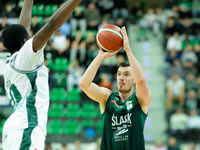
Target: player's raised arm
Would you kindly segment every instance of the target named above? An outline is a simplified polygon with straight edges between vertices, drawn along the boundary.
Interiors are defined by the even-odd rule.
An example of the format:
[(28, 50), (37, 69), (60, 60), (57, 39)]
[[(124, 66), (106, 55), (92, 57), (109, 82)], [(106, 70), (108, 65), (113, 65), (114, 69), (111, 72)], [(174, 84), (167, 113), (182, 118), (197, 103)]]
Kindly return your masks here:
[(105, 58), (107, 58), (111, 57), (117, 53), (118, 51), (112, 53), (108, 52), (103, 52), (101, 49), (98, 54), (89, 66), (83, 75), (79, 83), (80, 88), (85, 92), (87, 96), (96, 101), (100, 104), (101, 112), (104, 112), (106, 104), (107, 99), (112, 92), (108, 89), (106, 88), (100, 87), (94, 83), (92, 82), (96, 74), (98, 69)]
[(20, 15), (18, 24), (19, 24), (25, 27), (27, 31), (29, 31), (31, 26), (32, 11), (33, 4), (34, 0), (25, 0), (24, 5), (22, 8)]
[(125, 27), (122, 27), (123, 43), (123, 48), (126, 52), (131, 68), (133, 74), (134, 80), (136, 84), (136, 94), (137, 96), (141, 107), (144, 112), (147, 113), (148, 109), (149, 106), (152, 98), (151, 93), (149, 90), (146, 80), (144, 72), (142, 68), (137, 60), (134, 55), (130, 47), (129, 41)]
[(81, 1), (82, 0), (69, 0), (63, 4), (49, 19), (45, 26), (39, 31), (36, 34), (33, 40), (33, 50), (36, 52), (42, 48), (50, 38), (55, 31), (57, 30), (66, 22), (70, 15), (76, 7)]

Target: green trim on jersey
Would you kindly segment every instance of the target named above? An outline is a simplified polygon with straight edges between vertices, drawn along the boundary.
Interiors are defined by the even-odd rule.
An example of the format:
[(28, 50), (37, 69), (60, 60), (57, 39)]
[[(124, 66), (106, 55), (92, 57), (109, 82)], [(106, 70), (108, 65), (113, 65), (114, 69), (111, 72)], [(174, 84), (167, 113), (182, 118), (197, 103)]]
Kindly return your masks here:
[(15, 101), (17, 102), (15, 103), (19, 103), (22, 98), (22, 97), (16, 86), (13, 84), (11, 84), (10, 89), (11, 102), (12, 101), (16, 102)]
[(38, 120), (36, 106), (35, 108), (36, 97), (35, 99), (37, 92), (37, 88), (36, 84), (37, 72), (33, 72), (35, 73), (26, 74), (29, 79), (31, 84), (32, 90), (30, 94), (27, 98), (26, 107), (27, 107), (28, 123), (28, 127), (36, 127), (38, 124)]
[(147, 116), (143, 111), (141, 108), (135, 93), (134, 93), (124, 102), (123, 103), (119, 95), (119, 92), (114, 92), (108, 98), (106, 106), (105, 111), (103, 114), (103, 119), (104, 123), (102, 140), (101, 145), (101, 150), (145, 150), (145, 145), (143, 132), (144, 128), (145, 121)]
[(25, 71), (17, 69), (12, 65), (13, 60), (15, 60), (17, 55), (17, 53), (12, 60), (10, 62), (10, 67), (15, 71), (22, 74), (27, 74), (31, 73), (36, 72), (44, 66), (44, 63), (43, 63), (35, 69), (31, 71)]
[(31, 134), (33, 130), (33, 128), (28, 128), (24, 130), (22, 140), (20, 147), (20, 149), (18, 150), (29, 150), (29, 149), (31, 145)]

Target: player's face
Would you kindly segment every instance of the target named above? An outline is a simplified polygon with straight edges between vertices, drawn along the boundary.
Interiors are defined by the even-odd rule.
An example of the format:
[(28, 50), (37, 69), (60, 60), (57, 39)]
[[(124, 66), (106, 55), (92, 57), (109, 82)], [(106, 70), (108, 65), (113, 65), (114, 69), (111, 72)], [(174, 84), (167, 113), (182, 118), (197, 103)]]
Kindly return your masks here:
[(131, 68), (129, 67), (119, 67), (117, 74), (117, 78), (118, 90), (119, 92), (124, 93), (124, 92), (126, 93), (131, 91), (134, 85), (134, 81), (133, 76), (131, 72)]

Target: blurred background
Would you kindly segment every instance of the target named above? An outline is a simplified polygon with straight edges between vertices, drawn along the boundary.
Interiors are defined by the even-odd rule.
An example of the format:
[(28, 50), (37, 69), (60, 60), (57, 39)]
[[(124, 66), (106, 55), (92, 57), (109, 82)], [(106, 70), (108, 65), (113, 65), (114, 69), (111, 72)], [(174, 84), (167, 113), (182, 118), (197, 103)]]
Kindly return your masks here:
[[(146, 145), (146, 150), (200, 150), (200, 42), (200, 0), (86, 0), (82, 0), (81, 4), (77, 7), (68, 20), (51, 38), (48, 42), (44, 52), (45, 56), (45, 63), (49, 70), (49, 79), (50, 101), (48, 116), (46, 144), (45, 150), (99, 150), (99, 146), (101, 138), (103, 125), (98, 103), (91, 100), (80, 90), (78, 83), (85, 70), (98, 53), (98, 48), (96, 42), (96, 34), (101, 27), (107, 24), (114, 24), (120, 27), (126, 26), (132, 50), (144, 70), (148, 84), (153, 96), (144, 128), (144, 134)], [(116, 76), (116, 65), (123, 61), (128, 61), (125, 52), (122, 48), (117, 55), (105, 60), (99, 69), (94, 81), (100, 86), (106, 87), (114, 91), (117, 91)], [(30, 34), (32, 36), (44, 25), (47, 20), (66, 0), (35, 0), (32, 13), (33, 14), (32, 23)], [(11, 24), (17, 23), (19, 14), (25, 0), (0, 0), (0, 32), (7, 26)], [(2, 133), (3, 124), (13, 110), (5, 94), (3, 76), (5, 59), (8, 51), (4, 48), (0, 38), (0, 133)], [(2, 144), (0, 141), (0, 149), (2, 149)]]

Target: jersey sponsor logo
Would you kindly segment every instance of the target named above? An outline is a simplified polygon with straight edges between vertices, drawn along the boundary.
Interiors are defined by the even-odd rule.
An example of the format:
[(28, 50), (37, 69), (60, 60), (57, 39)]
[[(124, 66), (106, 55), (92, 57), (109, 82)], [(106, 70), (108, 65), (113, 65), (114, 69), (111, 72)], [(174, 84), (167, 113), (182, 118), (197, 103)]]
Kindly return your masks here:
[(112, 126), (116, 126), (124, 124), (132, 124), (131, 119), (132, 113), (128, 113), (124, 116), (119, 116), (119, 117), (114, 115), (113, 113), (112, 120)]
[(124, 106), (122, 105), (118, 105), (115, 100), (111, 100), (111, 103), (114, 103), (118, 108), (122, 108)]
[(129, 130), (128, 129), (124, 129), (120, 131), (116, 134), (114, 135), (120, 135), (125, 133)]

